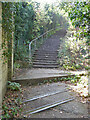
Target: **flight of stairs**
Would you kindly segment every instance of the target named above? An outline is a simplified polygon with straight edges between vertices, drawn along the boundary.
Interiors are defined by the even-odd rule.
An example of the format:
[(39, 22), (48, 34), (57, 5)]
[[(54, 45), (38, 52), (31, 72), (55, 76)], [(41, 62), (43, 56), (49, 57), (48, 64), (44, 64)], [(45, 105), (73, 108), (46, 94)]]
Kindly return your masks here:
[(57, 58), (58, 54), (58, 50), (60, 45), (60, 36), (61, 32), (59, 31), (57, 32), (55, 32), (57, 33), (53, 35), (45, 41), (39, 49), (35, 51), (34, 55), (33, 56), (33, 68), (58, 68), (58, 63), (57, 62), (58, 56)]
[(34, 55), (35, 58), (33, 62), (33, 68), (57, 68), (58, 67), (57, 58), (57, 51), (53, 52), (51, 51), (47, 51), (41, 50), (43, 51), (37, 51)]

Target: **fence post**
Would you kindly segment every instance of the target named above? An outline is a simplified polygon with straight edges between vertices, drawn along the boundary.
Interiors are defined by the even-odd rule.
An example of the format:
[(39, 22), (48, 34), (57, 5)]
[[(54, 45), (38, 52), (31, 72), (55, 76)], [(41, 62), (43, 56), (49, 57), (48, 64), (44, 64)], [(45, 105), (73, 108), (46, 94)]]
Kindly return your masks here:
[[(48, 34), (49, 32), (50, 36), (55, 32), (55, 28), (53, 29), (52, 29), (46, 32), (41, 36), (40, 36), (37, 38), (33, 40), (29, 43), (29, 58), (31, 58), (33, 53), (32, 54), (32, 49), (36, 49), (37, 47), (37, 43), (39, 38), (41, 38), (41, 39), (43, 43), (45, 37), (47, 40)], [(34, 41), (34, 48), (31, 47), (31, 46)], [(36, 40), (37, 40), (37, 41), (36, 42)]]

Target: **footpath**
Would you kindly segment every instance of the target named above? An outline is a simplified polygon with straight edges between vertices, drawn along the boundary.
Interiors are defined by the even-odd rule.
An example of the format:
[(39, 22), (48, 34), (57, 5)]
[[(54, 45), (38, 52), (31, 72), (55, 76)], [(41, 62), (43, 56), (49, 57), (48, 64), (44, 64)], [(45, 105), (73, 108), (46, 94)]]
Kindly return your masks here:
[[(74, 92), (73, 91), (68, 84), (62, 81), (60, 81), (60, 78), (65, 77), (71, 77), (75, 75), (76, 74), (82, 74), (83, 72), (84, 71), (77, 73), (79, 72), (71, 72), (62, 70), (61, 71), (57, 62), (58, 58), (58, 49), (60, 42), (60, 37), (64, 38), (63, 37), (65, 36), (66, 32), (65, 30), (60, 30), (55, 34), (50, 37), (52, 38), (47, 39), (43, 45), (36, 51), (34, 55), (33, 68), (31, 69), (23, 70), (23, 73), (18, 75), (13, 78), (13, 81), (18, 82), (22, 85), (23, 91), (23, 106), (22, 117), (29, 118), (86, 118), (87, 120), (89, 113), (88, 114), (89, 105), (88, 103), (84, 103), (82, 102), (82, 98), (78, 96), (78, 94)], [(57, 102), (61, 103), (62, 104), (55, 105)], [(45, 82), (46, 80), (47, 82), (47, 83)]]

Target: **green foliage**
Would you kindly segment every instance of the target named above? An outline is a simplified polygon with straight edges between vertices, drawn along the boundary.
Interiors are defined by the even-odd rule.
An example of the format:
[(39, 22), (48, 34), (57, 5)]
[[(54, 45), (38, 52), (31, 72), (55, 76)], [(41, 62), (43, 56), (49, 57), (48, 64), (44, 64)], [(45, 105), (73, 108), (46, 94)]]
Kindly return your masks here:
[[(29, 42), (33, 39), (37, 37), (42, 34), (48, 30), (49, 30), (58, 26), (62, 25), (62, 22), (63, 18), (60, 14), (56, 6), (52, 5), (46, 4), (43, 9), (41, 8), (39, 3), (30, 1), (32, 2), (28, 3), (29, 2), (3, 2), (3, 7), (2, 5), (3, 11), (2, 9), (3, 13), (2, 18), (3, 18), (2, 22), (3, 32), (3, 42), (2, 46), (3, 52), (2, 57), (5, 58), (6, 62), (8, 61), (7, 58), (8, 58), (9, 60), (12, 55), (12, 50), (10, 49), (14, 49), (14, 63), (19, 60), (22, 61), (27, 61), (29, 53)], [(12, 48), (12, 34), (13, 36), (13, 40), (14, 44)], [(42, 43), (39, 43), (39, 47), (41, 44)], [(51, 34), (48, 35), (48, 36), (49, 37)], [(54, 33), (53, 31), (52, 35)], [(7, 42), (8, 40), (8, 44)]]
[(8, 83), (7, 88), (14, 91), (19, 91), (17, 90), (21, 91), (21, 85), (19, 83), (13, 82), (8, 81)]
[(19, 83), (15, 83), (15, 82), (8, 81), (7, 87), (7, 91), (3, 99), (2, 104), (2, 113), (0, 117), (0, 119), (3, 119), (1, 120), (6, 119), (11, 119), (19, 117), (21, 115), (22, 107), (21, 103), (22, 99), (22, 95), (21, 86)]
[(40, 85), (48, 83), (58, 82), (61, 81), (66, 81), (64, 82), (69, 81), (70, 81), (70, 82), (75, 84), (75, 86), (77, 82), (80, 81), (81, 76), (77, 75), (73, 76), (69, 76), (69, 75), (66, 77), (55, 78), (48, 80), (44, 80), (44, 82), (38, 84)]
[(13, 12), (12, 7), (13, 9), (13, 3), (11, 2), (7, 3), (9, 2), (6, 2), (2, 3), (2, 42), (3, 42), (1, 46), (2, 50), (3, 49), (2, 53), (2, 57), (4, 61), (4, 63), (8, 62), (8, 59), (9, 61), (12, 53), (11, 49), (12, 51), (12, 34), (14, 26), (12, 16)]
[[(19, 108), (17, 107), (8, 108), (7, 105), (4, 104), (2, 107), (3, 111), (4, 111), (4, 115), (0, 117), (3, 119), (8, 118), (6, 119), (11, 118), (12, 118), (16, 115), (17, 115)], [(11, 111), (11, 115), (12, 114), (10, 117), (9, 111)]]
[(90, 66), (85, 66), (86, 71), (87, 70), (90, 70)]
[(8, 113), (8, 107), (4, 104), (2, 107), (2, 108), (4, 112), (4, 116), (1, 116), (1, 119), (8, 118), (10, 118), (10, 115)]
[(76, 75), (76, 76), (64, 77), (58, 79), (61, 81), (71, 81), (71, 83), (77, 83), (79, 81), (80, 77)]
[(16, 10), (14, 18), (15, 19), (14, 24), (15, 22), (15, 41), (17, 46), (18, 42), (22, 45), (23, 43), (27, 43), (27, 41), (32, 39), (33, 37), (32, 38), (33, 34), (32, 36), (33, 32), (32, 34), (32, 28), (34, 28), (35, 13), (34, 8), (32, 3), (28, 4), (28, 3), (19, 2), (21, 3), (16, 3), (15, 6), (15, 12)]
[[(2, 112), (3, 113), (2, 116), (0, 116), (0, 117), (3, 120), (3, 119), (12, 119), (15, 118), (16, 116), (19, 115), (19, 113), (21, 112), (22, 109), (19, 106), (17, 106), (18, 105), (18, 102), (17, 99), (14, 99), (12, 104), (12, 101), (9, 103), (9, 102), (7, 102), (7, 99), (6, 102), (7, 102), (7, 104), (5, 103), (2, 105)], [(10, 106), (11, 104), (12, 106)], [(8, 98), (9, 101), (9, 98)], [(15, 101), (16, 101), (16, 102)], [(16, 103), (17, 102), (17, 103)], [(8, 104), (8, 105), (7, 104)]]
[(76, 36), (79, 38), (87, 37), (87, 42), (89, 45), (88, 37), (86, 36), (89, 36), (89, 26), (90, 22), (89, 24), (90, 14), (89, 10), (90, 12), (90, 6), (89, 8), (90, 4), (88, 1), (86, 2), (87, 1), (83, 2), (76, 1), (78, 2), (65, 2), (61, 3), (61, 4), (60, 8), (65, 10), (65, 12), (67, 12), (69, 17), (72, 22), (72, 25), (75, 26), (76, 29), (80, 29), (78, 30), (78, 34)]
[(14, 68), (20, 68), (20, 64), (16, 63), (14, 63)]
[[(15, 53), (15, 60), (17, 60), (26, 61), (28, 58), (28, 50), (26, 46), (24, 45), (25, 46), (19, 45), (17, 48), (16, 52)], [(27, 58), (27, 59), (26, 60), (26, 58)]]
[[(14, 55), (15, 61), (19, 59), (20, 61), (21, 59), (21, 61), (26, 59), (26, 57), (28, 54), (28, 45), (31, 40), (35, 38), (41, 34), (42, 34), (48, 30), (52, 28), (54, 28), (59, 25), (60, 25), (60, 16), (59, 14), (55, 12), (55, 10), (54, 6), (50, 6), (46, 4), (45, 7), (46, 8), (47, 5), (48, 7), (48, 9), (44, 9), (43, 10), (40, 8), (40, 4), (36, 2), (35, 3), (33, 2), (28, 3), (24, 2), (20, 2), (22, 3), (13, 3), (15, 4), (14, 21), (15, 27), (14, 38), (15, 36), (14, 41), (14, 52), (15, 50)], [(27, 52), (27, 55), (26, 54), (25, 52)], [(57, 25), (56, 23), (57, 21)]]
[[(85, 69), (89, 70), (88, 69), (89, 60), (88, 62), (89, 53), (88, 55), (89, 43), (90, 45), (89, 40), (89, 19), (90, 15), (89, 10), (90, 9), (89, 6), (89, 2), (80, 2), (76, 1), (78, 2), (64, 2), (60, 3), (60, 9), (62, 9), (66, 12), (64, 13), (68, 13), (68, 17), (70, 22), (70, 26), (68, 30), (68, 33), (65, 39), (66, 39), (64, 43), (65, 44), (63, 48), (60, 51), (59, 55), (58, 55), (60, 59), (64, 59), (63, 60), (63, 63), (62, 60), (58, 62), (61, 64), (59, 65), (63, 65), (64, 69), (69, 70)], [(64, 57), (67, 56), (67, 58)]]
[[(3, 39), (2, 49), (6, 49), (3, 52), (3, 56), (6, 56), (8, 59), (8, 56), (11, 56), (12, 52), (11, 53), (12, 44), (11, 46), (12, 38), (12, 32), (14, 36), (14, 55), (15, 61), (19, 59), (21, 59), (19, 60), (25, 59), (26, 54), (25, 53), (25, 49), (28, 52), (27, 50), (29, 49), (28, 46), (29, 42), (33, 39), (42, 34), (48, 30), (57, 27), (55, 26), (60, 26), (61, 23), (60, 18), (61, 17), (59, 13), (58, 13), (53, 5), (45, 5), (45, 9), (41, 9), (40, 6), (40, 4), (36, 2), (32, 2), (32, 0), (30, 3), (24, 2), (7, 2), (9, 3), (5, 2), (3, 4), (3, 18), (2, 22), (3, 26)], [(7, 39), (8, 41), (9, 50), (7, 47)], [(46, 6), (48, 6), (48, 9), (46, 9)], [(22, 48), (25, 46), (27, 48)]]

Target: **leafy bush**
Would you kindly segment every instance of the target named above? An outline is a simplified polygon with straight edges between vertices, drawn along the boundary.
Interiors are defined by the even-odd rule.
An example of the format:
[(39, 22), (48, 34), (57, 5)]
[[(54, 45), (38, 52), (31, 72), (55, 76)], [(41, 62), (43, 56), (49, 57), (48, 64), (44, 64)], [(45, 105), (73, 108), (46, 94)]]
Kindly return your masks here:
[[(62, 63), (61, 61), (61, 63), (65, 69), (73, 69), (71, 70), (80, 69), (87, 69), (87, 70), (89, 69), (88, 64), (89, 66), (89, 59), (88, 61), (89, 53), (88, 55), (89, 50), (88, 52), (89, 46), (89, 30), (90, 32), (89, 27), (89, 4), (88, 0), (87, 2), (82, 2), (76, 1), (78, 2), (64, 2), (60, 3), (60, 8), (64, 10), (67, 15), (68, 19), (69, 17), (70, 28), (68, 29), (69, 33), (68, 31), (67, 37), (65, 41), (66, 46), (65, 46), (67, 50), (65, 50), (69, 52), (69, 53), (68, 57), (70, 62), (69, 63), (67, 58), (67, 61), (65, 60), (63, 60), (64, 62)], [(62, 55), (65, 56), (64, 53), (66, 52), (60, 51), (64, 54)], [(87, 55), (87, 59), (86, 57)]]
[(20, 60), (24, 61), (28, 59), (29, 53), (27, 48), (24, 44), (24, 46), (20, 45), (21, 46), (18, 46), (16, 51), (15, 52), (15, 60)]
[(21, 85), (19, 83), (8, 81), (8, 83), (7, 88), (11, 90), (18, 91), (19, 90), (20, 92), (21, 88)]

